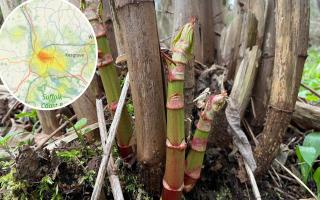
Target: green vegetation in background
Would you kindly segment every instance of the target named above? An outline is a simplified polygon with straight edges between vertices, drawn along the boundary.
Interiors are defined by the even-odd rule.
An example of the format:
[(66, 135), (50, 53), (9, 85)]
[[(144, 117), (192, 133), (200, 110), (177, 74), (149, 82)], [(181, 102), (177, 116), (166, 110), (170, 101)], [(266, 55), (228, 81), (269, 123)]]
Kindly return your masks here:
[(15, 118), (19, 119), (26, 118), (30, 119), (34, 124), (38, 119), (37, 114), (35, 109), (30, 110), (32, 111), (26, 112), (22, 112), (15, 115)]
[[(308, 57), (305, 64), (304, 69), (302, 80), (302, 84), (303, 83), (319, 93), (320, 93), (320, 48), (317, 48), (313, 47), (309, 49), (308, 53)], [(317, 96), (313, 95), (310, 91), (302, 87), (300, 87), (299, 96), (306, 99), (309, 102), (319, 102), (320, 100)]]
[(308, 134), (305, 138), (302, 145), (298, 145), (296, 148), (296, 154), (298, 159), (301, 172), (301, 178), (306, 185), (310, 179), (312, 181), (316, 184), (317, 188), (317, 194), (319, 198), (320, 196), (320, 167), (316, 162), (320, 155), (320, 132), (315, 132)]

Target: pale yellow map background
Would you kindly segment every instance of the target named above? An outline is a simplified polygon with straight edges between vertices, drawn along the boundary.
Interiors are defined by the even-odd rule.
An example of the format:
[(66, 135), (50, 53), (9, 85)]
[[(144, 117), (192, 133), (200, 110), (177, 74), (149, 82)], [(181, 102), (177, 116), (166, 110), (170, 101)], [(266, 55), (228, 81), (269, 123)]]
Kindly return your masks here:
[(73, 102), (86, 90), (94, 75), (97, 62), (97, 43), (95, 38), (93, 29), (88, 21), (78, 8), (63, 0), (31, 0), (15, 9), (8, 17), (1, 28), (0, 35), (0, 77), (12, 95), (22, 102), (32, 108), (44, 110), (50, 110), (63, 107)]

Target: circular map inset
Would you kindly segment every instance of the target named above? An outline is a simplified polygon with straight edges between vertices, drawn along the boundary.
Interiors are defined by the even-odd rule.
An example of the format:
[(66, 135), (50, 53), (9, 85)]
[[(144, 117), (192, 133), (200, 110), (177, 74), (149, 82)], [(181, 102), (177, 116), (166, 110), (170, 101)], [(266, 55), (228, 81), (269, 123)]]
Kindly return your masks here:
[(0, 75), (3, 82), (11, 94), (20, 101), (30, 107), (41, 110), (51, 110), (60, 108), (68, 105), (75, 101), (86, 90), (93, 78), (96, 67), (98, 54), (97, 43), (93, 29), (86, 17), (82, 14), (80, 10), (73, 5), (63, 0), (31, 0), (17, 7), (6, 19), (0, 31)]

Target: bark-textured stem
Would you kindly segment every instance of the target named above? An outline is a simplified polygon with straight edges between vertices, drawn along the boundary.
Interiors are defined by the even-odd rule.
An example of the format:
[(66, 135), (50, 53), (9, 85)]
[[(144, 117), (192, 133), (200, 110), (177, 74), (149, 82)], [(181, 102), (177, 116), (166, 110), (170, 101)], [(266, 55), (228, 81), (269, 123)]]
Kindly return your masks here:
[(184, 116), (184, 71), (187, 63), (190, 60), (193, 48), (193, 43), (194, 21), (185, 25), (177, 34), (173, 41), (172, 46), (173, 55), (172, 59), (174, 63), (169, 63), (167, 103), (167, 140), (166, 144), (167, 148), (165, 173), (163, 181), (163, 185), (162, 200), (174, 200), (181, 199), (183, 184), (184, 165), (186, 142), (185, 143)]
[[(98, 78), (96, 75), (83, 95), (73, 103), (72, 102), (72, 106), (76, 114), (78, 119), (85, 118), (88, 120), (88, 124), (93, 124), (97, 122), (96, 105), (96, 98), (101, 96), (102, 91), (99, 87)], [(99, 131), (95, 130), (89, 134), (86, 134), (86, 140), (89, 142), (93, 142), (98, 139), (99, 139)], [(94, 1), (86, 1), (86, 2), (87, 9), (95, 10), (92, 12), (97, 12), (97, 0), (92, 0)], [(81, 3), (80, 0), (67, 0), (74, 5), (79, 8)], [(90, 19), (94, 16), (88, 16), (85, 12), (86, 17)]]
[(116, 59), (118, 55), (118, 51), (116, 41), (116, 37), (114, 27), (114, 23), (113, 21), (111, 8), (109, 0), (102, 0), (102, 6), (103, 10), (102, 19), (106, 26), (107, 38), (109, 42), (110, 50), (111, 48), (111, 53), (113, 58)]
[(175, 34), (185, 24), (189, 21), (191, 17), (196, 17), (197, 21), (195, 25), (195, 36), (194, 53), (195, 59), (207, 65), (213, 64), (215, 57), (215, 32), (214, 28), (218, 28), (214, 26), (214, 19), (216, 19), (216, 16), (222, 16), (221, 13), (215, 13), (220, 10), (214, 10), (214, 6), (219, 7), (222, 2), (221, 0), (212, 1), (204, 0), (174, 0), (174, 25), (173, 30)]
[(266, 18), (267, 14), (267, 10), (268, 6), (269, 3), (273, 3), (270, 1), (275, 1), (273, 0), (257, 0), (253, 1), (249, 0), (237, 0), (235, 3), (238, 12), (243, 14), (245, 13), (252, 12), (258, 21), (258, 26), (257, 31), (258, 33), (256, 38), (257, 38), (256, 42), (258, 42), (254, 45), (259, 45), (257, 46), (261, 47), (265, 33), (265, 27), (266, 21), (269, 21), (269, 18)]
[(268, 107), (270, 95), (272, 80), (272, 72), (274, 67), (275, 45), (275, 41), (276, 37), (275, 32), (275, 16), (274, 12), (275, 6), (275, 0), (268, 0), (266, 11), (267, 12), (266, 19), (265, 32), (262, 45), (262, 52), (261, 57), (260, 66), (257, 73), (257, 77), (254, 85), (252, 97), (255, 111), (256, 111), (254, 116), (250, 115), (250, 123), (253, 128), (256, 132), (261, 132), (263, 128), (264, 122), (265, 124), (266, 112)]
[[(56, 116), (57, 113), (54, 111), (43, 111), (37, 110), (37, 115), (39, 119), (40, 123), (42, 127), (42, 133), (50, 135), (49, 134), (56, 130), (59, 126), (59, 122)], [(61, 135), (62, 133), (60, 130), (57, 134), (57, 135)]]
[[(101, 92), (98, 86), (98, 77), (95, 76), (90, 84), (88, 88), (82, 96), (73, 103), (72, 102), (72, 106), (76, 114), (78, 119), (85, 118), (88, 120), (88, 124), (92, 124), (97, 122), (97, 115), (95, 110), (96, 106), (96, 104), (95, 100), (97, 96), (100, 96)], [(98, 139), (99, 139), (99, 132), (95, 130), (89, 134), (86, 134), (86, 140), (91, 143)]]
[(219, 65), (224, 66), (225, 66), (228, 71), (226, 77), (224, 79), (229, 80), (233, 79), (235, 72), (237, 64), (237, 58), (239, 51), (240, 43), (241, 29), (242, 31), (243, 16), (239, 14), (234, 18), (229, 26), (224, 28), (222, 32), (222, 37), (220, 41), (220, 52), (218, 60)]
[(71, 121), (75, 119), (76, 117), (76, 115), (74, 115), (74, 116), (70, 118), (67, 122), (65, 122), (59, 127), (51, 133), (43, 140), (41, 142), (35, 149), (35, 151), (36, 151), (42, 148), (45, 143), (47, 143), (51, 138), (57, 134), (59, 134), (61, 130), (67, 126), (70, 122)]
[(257, 173), (262, 172), (266, 170), (276, 156), (284, 134), (290, 121), (297, 97), (305, 60), (307, 55), (309, 28), (309, 1), (291, 0), (276, 0), (276, 35), (275, 58), (275, 66), (273, 72), (271, 95), (267, 115), (266, 124), (259, 140), (259, 145), (255, 150), (255, 154), (258, 165)]
[(225, 25), (224, 8), (224, 4), (223, 6), (224, 1), (222, 0), (217, 0), (212, 2), (213, 9), (212, 14), (213, 12), (213, 19), (214, 37), (214, 43), (213, 41), (214, 48), (213, 53), (214, 51), (214, 59), (215, 63), (218, 63), (218, 59), (220, 55), (221, 52), (219, 51), (220, 47), (220, 41), (222, 37), (222, 31)]
[(146, 190), (152, 193), (160, 193), (162, 172), (165, 150), (165, 116), (164, 95), (160, 56), (155, 10), (154, 3), (152, 0), (116, 0), (111, 2), (111, 6), (114, 6), (115, 19), (119, 26), (119, 31), (123, 36), (125, 47), (125, 52), (127, 56), (127, 61), (130, 77), (130, 83), (135, 113), (135, 130), (137, 142), (137, 158), (139, 167), (141, 171), (140, 177), (145, 186)]
[[(110, 111), (114, 114), (115, 110), (116, 110), (121, 90), (120, 85), (120, 81), (113, 61), (111, 49), (109, 43), (107, 36), (106, 28), (100, 20), (95, 11), (95, 9), (91, 9), (88, 6), (84, 12), (88, 16), (93, 27), (95, 32), (98, 44), (99, 54), (98, 69), (103, 85)], [(117, 133), (117, 142), (119, 149), (120, 155), (126, 162), (130, 161), (133, 155), (133, 149), (130, 145), (130, 141), (132, 136), (133, 129), (132, 128), (130, 116), (126, 107), (123, 110)]]
[(214, 112), (216, 112), (223, 108), (225, 101), (226, 94), (222, 94), (214, 96), (214, 95), (208, 97), (206, 105), (203, 111), (200, 116), (199, 122), (198, 122), (196, 130), (191, 143), (191, 149), (188, 153), (186, 163), (184, 181), (184, 190), (187, 192), (191, 190), (197, 181), (200, 177), (201, 169), (204, 157), (207, 144), (208, 135), (211, 128)]
[(239, 54), (237, 60), (237, 64), (235, 72), (232, 77), (236, 77), (238, 71), (241, 63), (245, 55), (247, 48), (251, 49), (256, 43), (257, 31), (258, 26), (258, 22), (254, 14), (250, 11), (249, 11), (244, 14), (243, 15), (243, 22), (241, 30), (240, 41)]
[[(194, 49), (194, 55), (196, 60), (209, 66), (215, 61), (217, 57), (220, 38), (220, 33), (222, 28), (221, 23), (223, 23), (222, 0), (209, 1), (207, 0), (174, 0), (174, 24), (173, 28), (174, 34), (193, 17), (197, 17), (197, 23), (195, 24)], [(193, 62), (192, 61), (187, 64), (185, 71), (184, 93), (185, 107), (185, 132), (187, 136), (191, 135), (191, 127), (193, 119), (192, 113), (194, 106), (193, 100), (194, 96), (195, 81), (194, 74)]]

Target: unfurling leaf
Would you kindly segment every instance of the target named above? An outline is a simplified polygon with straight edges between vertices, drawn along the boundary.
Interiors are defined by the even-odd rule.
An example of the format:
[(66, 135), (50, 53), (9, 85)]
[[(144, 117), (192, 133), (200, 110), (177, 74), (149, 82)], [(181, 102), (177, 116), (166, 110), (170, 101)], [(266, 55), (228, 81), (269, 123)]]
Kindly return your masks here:
[(74, 124), (74, 128), (77, 130), (80, 130), (81, 129), (87, 125), (88, 121), (86, 118), (83, 118), (76, 122), (75, 126)]
[(315, 132), (308, 134), (305, 138), (303, 144), (303, 146), (308, 147), (313, 147), (316, 151), (316, 155), (317, 157), (320, 156), (320, 132)]
[(315, 148), (311, 147), (299, 146), (296, 147), (296, 152), (298, 159), (299, 160), (301, 164), (300, 165), (303, 181), (306, 183), (308, 180), (310, 172), (311, 172), (312, 166), (314, 162), (317, 157)]

